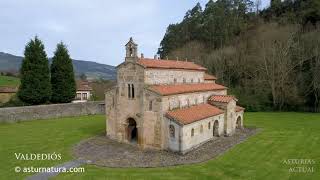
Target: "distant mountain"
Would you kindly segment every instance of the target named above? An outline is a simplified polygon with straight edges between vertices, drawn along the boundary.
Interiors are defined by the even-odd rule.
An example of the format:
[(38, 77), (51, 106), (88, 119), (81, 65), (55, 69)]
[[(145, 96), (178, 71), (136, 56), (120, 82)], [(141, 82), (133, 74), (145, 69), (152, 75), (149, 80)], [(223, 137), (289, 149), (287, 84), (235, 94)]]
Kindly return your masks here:
[[(107, 65), (94, 62), (90, 61), (77, 60), (73, 60), (73, 64), (76, 76), (80, 76), (81, 74), (85, 74), (88, 78), (89, 79), (100, 79), (111, 80), (116, 79), (116, 71), (114, 66)], [(23, 57), (1, 52), (0, 53), (0, 71), (13, 71), (18, 72), (22, 62)], [(48, 60), (51, 61), (51, 59)]]

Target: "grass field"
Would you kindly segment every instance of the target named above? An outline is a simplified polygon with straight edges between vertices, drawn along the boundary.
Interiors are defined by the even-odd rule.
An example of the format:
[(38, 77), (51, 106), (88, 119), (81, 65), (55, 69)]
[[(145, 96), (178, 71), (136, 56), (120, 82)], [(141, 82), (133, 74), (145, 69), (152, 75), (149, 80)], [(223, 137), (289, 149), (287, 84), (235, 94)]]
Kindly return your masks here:
[(14, 87), (19, 85), (20, 83), (20, 79), (15, 77), (5, 76), (0, 75), (0, 86), (10, 86)]
[[(260, 133), (250, 138), (246, 141), (236, 146), (224, 154), (215, 159), (200, 164), (179, 166), (166, 168), (148, 168), (144, 169), (134, 168), (129, 169), (111, 168), (105, 168), (88, 165), (85, 165), (85, 173), (61, 174), (53, 179), (184, 179), (260, 179), (271, 179), (275, 180), (282, 179), (320, 179), (320, 114), (302, 113), (246, 113), (245, 118), (245, 125), (258, 127), (263, 129)], [(15, 173), (14, 166), (33, 166), (35, 167), (56, 165), (71, 159), (70, 150), (72, 146), (81, 140), (104, 132), (105, 128), (104, 116), (85, 116), (87, 117), (70, 118), (66, 118), (58, 120), (35, 121), (15, 124), (4, 124), (0, 125), (0, 152), (1, 156), (0, 173), (4, 179), (15, 179), (27, 176), (27, 174)], [(62, 153), (62, 161), (20, 161), (15, 158), (14, 152), (29, 153)], [(290, 159), (313, 159), (316, 164), (288, 164), (284, 163)], [(314, 173), (299, 173), (289, 172), (289, 169), (296, 167), (313, 167)]]

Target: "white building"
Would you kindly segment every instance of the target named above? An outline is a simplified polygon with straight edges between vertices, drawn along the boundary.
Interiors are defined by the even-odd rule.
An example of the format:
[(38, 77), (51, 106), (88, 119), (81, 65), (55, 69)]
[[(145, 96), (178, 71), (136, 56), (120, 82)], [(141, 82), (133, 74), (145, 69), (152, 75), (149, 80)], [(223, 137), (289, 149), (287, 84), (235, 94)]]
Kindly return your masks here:
[(72, 102), (77, 103), (82, 102), (86, 102), (91, 99), (92, 94), (92, 90), (94, 90), (90, 87), (89, 82), (85, 81), (78, 81), (77, 84), (77, 88), (75, 100)]

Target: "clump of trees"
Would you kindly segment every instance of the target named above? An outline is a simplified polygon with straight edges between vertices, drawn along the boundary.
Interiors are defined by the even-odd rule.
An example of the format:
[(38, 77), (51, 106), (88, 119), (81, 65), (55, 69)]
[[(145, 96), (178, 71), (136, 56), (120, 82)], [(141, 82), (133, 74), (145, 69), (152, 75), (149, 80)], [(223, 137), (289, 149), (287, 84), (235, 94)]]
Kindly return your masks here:
[(72, 60), (65, 45), (61, 42), (57, 46), (56, 50), (52, 59), (51, 70), (51, 79), (52, 91), (51, 102), (56, 103), (65, 103), (70, 102), (74, 99), (76, 91), (76, 84), (74, 76), (74, 72), (73, 67)]
[(168, 25), (167, 31), (160, 45), (158, 52), (162, 58), (169, 56), (171, 51), (182, 46), (191, 41), (198, 41), (203, 43), (208, 48), (218, 48), (230, 43), (233, 38), (238, 35), (249, 27), (249, 23), (248, 23), (252, 13), (247, 12), (253, 7), (253, 3), (248, 0), (219, 0), (215, 1), (211, 0), (206, 4), (204, 11), (199, 3), (193, 8), (187, 12), (182, 22), (175, 24)]
[(285, 110), (314, 111), (320, 111), (320, 29), (320, 4), (316, 0), (276, 1), (272, 1), (272, 6), (260, 12), (257, 5), (255, 11), (252, 10), (254, 3), (249, 1), (219, 0), (208, 2), (203, 12), (199, 4), (187, 13), (185, 18), (181, 23), (170, 25), (160, 45), (159, 54), (163, 57), (186, 59), (191, 59), (207, 67), (208, 71), (218, 77), (220, 82), (228, 86), (230, 91), (240, 99), (240, 103), (250, 111)]
[(49, 62), (45, 50), (45, 48), (41, 40), (37, 36), (27, 44), (25, 48), (24, 57), (20, 71), (21, 80), (21, 84), (17, 94), (19, 99), (25, 103), (32, 105), (42, 104), (50, 102), (61, 103), (70, 102), (75, 96), (76, 87), (75, 82), (72, 61), (68, 53), (66, 46), (62, 43), (58, 44), (56, 50), (54, 54), (53, 61), (51, 67), (51, 74), (50, 71)]
[(36, 37), (26, 45), (24, 54), (24, 58), (20, 69), (21, 83), (19, 87), (18, 96), (22, 101), (32, 104), (42, 104), (50, 100), (51, 94), (50, 72), (48, 59), (45, 51), (43, 43)]

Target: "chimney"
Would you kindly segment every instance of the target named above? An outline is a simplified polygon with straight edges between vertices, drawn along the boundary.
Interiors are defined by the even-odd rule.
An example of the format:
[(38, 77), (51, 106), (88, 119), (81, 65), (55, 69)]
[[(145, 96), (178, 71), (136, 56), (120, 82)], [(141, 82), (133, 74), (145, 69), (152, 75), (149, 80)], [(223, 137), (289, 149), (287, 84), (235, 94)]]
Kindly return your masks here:
[(145, 54), (141, 53), (141, 59), (144, 59), (144, 55)]

